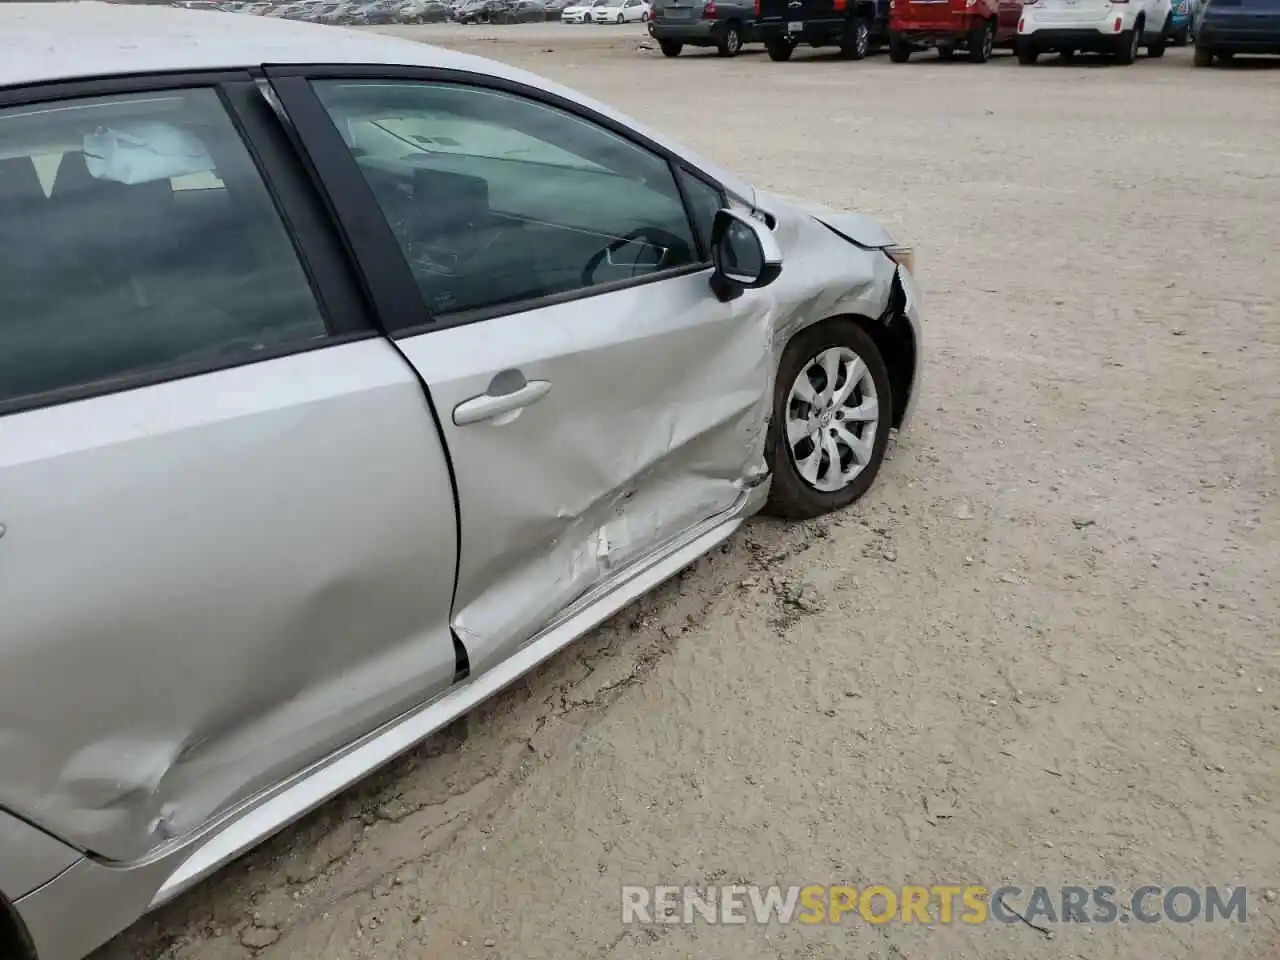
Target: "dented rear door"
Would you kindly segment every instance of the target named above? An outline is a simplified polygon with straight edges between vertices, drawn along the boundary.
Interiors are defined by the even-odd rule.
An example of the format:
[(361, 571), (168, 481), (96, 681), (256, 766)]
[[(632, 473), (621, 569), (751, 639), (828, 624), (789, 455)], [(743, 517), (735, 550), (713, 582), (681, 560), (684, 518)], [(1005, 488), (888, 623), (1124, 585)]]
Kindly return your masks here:
[[(278, 127), (249, 79), (172, 90), (153, 80), (140, 93), (48, 100), (0, 109), (0, 138), (16, 196), (0, 208), (4, 239), (18, 238), (31, 256), (15, 264), (20, 248), (7, 246), (0, 304), (0, 806), (104, 861), (132, 862), (172, 845), (452, 684), (457, 662), (448, 622), (456, 562), (455, 510), (447, 462), (420, 380), (391, 343), (373, 330), (354, 279), (317, 199), (296, 178)], [(96, 155), (97, 177), (78, 147), (116, 129), (132, 131), (154, 155), (129, 154), (125, 138)]]

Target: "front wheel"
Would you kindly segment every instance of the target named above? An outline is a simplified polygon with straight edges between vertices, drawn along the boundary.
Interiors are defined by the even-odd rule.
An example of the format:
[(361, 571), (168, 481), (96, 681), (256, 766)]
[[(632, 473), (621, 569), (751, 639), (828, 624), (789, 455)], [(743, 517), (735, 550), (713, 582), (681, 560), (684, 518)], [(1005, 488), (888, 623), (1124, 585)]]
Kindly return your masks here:
[(889, 51), (890, 60), (895, 63), (906, 63), (909, 59), (912, 51), (910, 45), (902, 35), (897, 33), (890, 34)]
[(1197, 45), (1194, 51), (1193, 58), (1194, 67), (1211, 67), (1214, 62), (1214, 55), (1212, 51), (1206, 48)]
[(623, 14), (619, 14), (616, 19), (616, 24), (625, 24), (625, 18)]
[(669, 57), (675, 57), (679, 56), (682, 50), (683, 44), (679, 41), (667, 39), (659, 40), (659, 46), (664, 56)]
[(971, 63), (986, 63), (991, 57), (994, 46), (994, 25), (988, 21), (974, 28), (970, 34), (968, 44), (968, 58)]
[(1039, 52), (1033, 40), (1026, 38), (1019, 38), (1016, 43), (1016, 53), (1018, 61), (1021, 65), (1035, 65), (1039, 56)]
[(786, 38), (776, 37), (770, 37), (765, 42), (766, 51), (771, 60), (778, 62), (783, 62), (789, 60), (795, 48), (795, 44)]
[(1186, 47), (1190, 41), (1189, 28), (1185, 26), (1172, 36), (1171, 43), (1174, 47)]
[(741, 50), (742, 44), (741, 33), (737, 23), (728, 23), (717, 47), (718, 55), (722, 57), (735, 57)]
[(783, 354), (776, 380), (766, 454), (774, 478), (765, 512), (791, 519), (809, 519), (850, 505), (872, 486), (885, 455), (892, 418), (893, 402), (887, 369), (875, 343), (863, 329), (851, 320), (833, 320), (808, 328), (791, 340)]

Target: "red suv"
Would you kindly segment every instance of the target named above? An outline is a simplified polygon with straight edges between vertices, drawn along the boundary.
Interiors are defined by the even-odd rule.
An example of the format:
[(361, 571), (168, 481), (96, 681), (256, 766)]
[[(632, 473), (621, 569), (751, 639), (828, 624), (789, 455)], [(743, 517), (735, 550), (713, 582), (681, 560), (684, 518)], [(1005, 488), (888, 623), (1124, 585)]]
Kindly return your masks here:
[(892, 0), (890, 15), (890, 58), (895, 63), (905, 63), (915, 51), (936, 47), (941, 59), (951, 59), (957, 49), (965, 49), (971, 62), (982, 63), (988, 61), (995, 46), (1012, 46), (1015, 41), (1023, 0)]

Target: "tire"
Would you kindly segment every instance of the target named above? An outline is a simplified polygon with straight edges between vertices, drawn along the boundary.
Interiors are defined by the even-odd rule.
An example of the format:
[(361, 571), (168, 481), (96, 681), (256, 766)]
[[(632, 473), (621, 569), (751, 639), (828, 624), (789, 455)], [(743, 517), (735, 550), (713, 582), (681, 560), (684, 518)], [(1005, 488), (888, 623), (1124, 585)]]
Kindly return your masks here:
[(679, 56), (682, 50), (683, 46), (682, 42), (668, 39), (659, 40), (659, 46), (664, 56), (669, 57), (675, 57)]
[(890, 35), (889, 47), (889, 56), (891, 61), (895, 63), (904, 63), (908, 62), (912, 52), (910, 44), (899, 34), (894, 33)]
[(619, 14), (615, 22), (620, 25), (625, 23), (625, 17), (621, 14)]
[(1189, 27), (1185, 26), (1171, 37), (1171, 45), (1179, 48), (1186, 47), (1190, 41), (1189, 31)]
[(968, 58), (970, 63), (985, 63), (990, 59), (994, 44), (995, 27), (991, 22), (987, 21), (973, 29), (970, 33), (968, 41)]
[(642, 13), (640, 22), (647, 23), (649, 19), (649, 13), (646, 11)]
[(1016, 53), (1019, 64), (1024, 65), (1035, 65), (1039, 56), (1039, 51), (1035, 45), (1034, 41), (1028, 38), (1019, 38), (1015, 45)]
[[(766, 457), (774, 477), (765, 513), (791, 519), (809, 519), (847, 506), (863, 496), (872, 485), (884, 459), (892, 417), (893, 401), (887, 369), (880, 353), (870, 336), (852, 320), (836, 319), (807, 328), (793, 338), (784, 351), (775, 383), (773, 409), (767, 440)], [(843, 431), (869, 443), (869, 455), (857, 473), (842, 486), (826, 491), (805, 479), (797, 465), (797, 455), (787, 438), (788, 414), (803, 416), (799, 405), (792, 411), (792, 387), (820, 355), (832, 348), (853, 353), (864, 364), (875, 391), (879, 417), (873, 422), (863, 422), (855, 430), (845, 426)], [(805, 436), (795, 446), (819, 456), (814, 470), (819, 482), (831, 478), (834, 484), (832, 457), (820, 450)], [(842, 464), (849, 454), (851, 466), (858, 464), (851, 447), (833, 438), (831, 442)], [(823, 414), (843, 413), (855, 399), (865, 403), (868, 399), (864, 391), (860, 398), (852, 394), (845, 405)], [(838, 420), (832, 417), (815, 429), (814, 437)]]
[(1168, 18), (1162, 27), (1160, 34), (1154, 41), (1147, 45), (1147, 56), (1150, 58), (1160, 58), (1164, 56), (1168, 44), (1171, 31), (1171, 18)]
[(1214, 62), (1214, 54), (1210, 49), (1197, 45), (1194, 50), (1193, 59), (1194, 66), (1199, 67), (1211, 67)]
[(951, 62), (954, 58), (955, 51), (953, 47), (947, 46), (941, 46), (937, 48), (938, 58), (944, 62)]
[(736, 57), (741, 51), (742, 41), (740, 28), (736, 22), (728, 22), (717, 45), (718, 55), (722, 57)]
[(1115, 61), (1121, 65), (1129, 65), (1135, 62), (1141, 35), (1141, 24), (1137, 24), (1133, 29), (1123, 32), (1116, 38)]
[(846, 59), (857, 61), (865, 59), (869, 51), (870, 45), (870, 32), (868, 24), (864, 21), (857, 21), (854, 26), (852, 35), (845, 38), (840, 48), (842, 57)]
[(790, 59), (796, 45), (785, 38), (771, 37), (765, 40), (766, 51), (771, 60), (778, 62), (784, 62)]

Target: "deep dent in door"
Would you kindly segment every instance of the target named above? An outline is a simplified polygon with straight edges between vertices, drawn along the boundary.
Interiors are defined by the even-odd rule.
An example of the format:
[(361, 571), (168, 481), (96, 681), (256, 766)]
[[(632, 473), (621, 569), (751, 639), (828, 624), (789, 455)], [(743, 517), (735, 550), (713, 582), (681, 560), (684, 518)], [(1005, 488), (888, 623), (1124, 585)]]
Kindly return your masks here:
[[(0, 544), (0, 804), (75, 847), (116, 863), (140, 860), (200, 829), (214, 817), (451, 682), (454, 662), (446, 621), (453, 568), (453, 517), (439, 521), (439, 502), (452, 503), (442, 450), (427, 434), (429, 420), (416, 379), (382, 342), (367, 341), (88, 401), (0, 420), (0, 469), (7, 532)], [(357, 497), (338, 483), (356, 463), (367, 465)], [(430, 544), (447, 546), (446, 560)]]
[(763, 448), (770, 409), (777, 303), (770, 290), (750, 292), (733, 303), (732, 336), (705, 338), (715, 349), (647, 364), (631, 373), (643, 383), (646, 401), (641, 408), (607, 410), (609, 405), (628, 402), (627, 392), (605, 393), (599, 398), (601, 422), (631, 421), (637, 428), (612, 443), (605, 438), (576, 437), (563, 446), (580, 455), (560, 460), (539, 481), (537, 494), (522, 486), (530, 511), (518, 521), (551, 533), (552, 547), (543, 564), (504, 571), (492, 580), (460, 581), (453, 626), (470, 655), (473, 673), (486, 669), (512, 651), (508, 638), (522, 634), (517, 647), (532, 639), (574, 601), (644, 557), (658, 551), (699, 522), (733, 508), (745, 490), (767, 477)]

